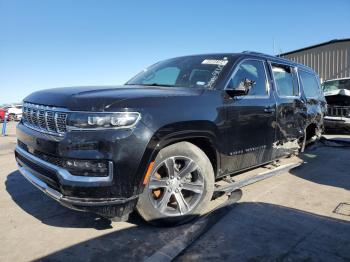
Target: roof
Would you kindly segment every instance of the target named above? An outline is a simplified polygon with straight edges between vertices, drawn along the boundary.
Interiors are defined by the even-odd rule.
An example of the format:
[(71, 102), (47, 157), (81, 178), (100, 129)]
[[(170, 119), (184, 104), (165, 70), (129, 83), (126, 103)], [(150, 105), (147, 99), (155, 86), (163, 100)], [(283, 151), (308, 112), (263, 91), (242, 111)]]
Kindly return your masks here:
[[(213, 56), (217, 55), (222, 56), (229, 56), (234, 57), (239, 60), (239, 57), (262, 58), (276, 63), (280, 63), (285, 64), (292, 65), (296, 66), (305, 70), (314, 72), (315, 71), (311, 68), (305, 65), (279, 56), (275, 56), (263, 53), (252, 51), (244, 51), (240, 53), (217, 53), (197, 54), (191, 55), (179, 56), (182, 57), (209, 56)], [(174, 58), (178, 58), (180, 57), (176, 57)]]
[(266, 59), (272, 61), (276, 63), (282, 63), (296, 66), (305, 70), (314, 72), (314, 70), (310, 67), (305, 65), (279, 56), (275, 56), (263, 53), (252, 51), (244, 51), (240, 53), (235, 53), (219, 54), (222, 55), (240, 56), (244, 56), (253, 57)]
[(350, 41), (350, 38), (345, 38), (343, 39), (334, 39), (327, 42), (325, 42), (318, 44), (306, 47), (292, 51), (291, 51), (284, 53), (283, 53), (278, 56), (283, 56), (291, 54), (302, 51), (318, 47), (330, 44), (342, 42)]
[(282, 63), (299, 67), (299, 68), (303, 68), (305, 70), (314, 72), (314, 70), (310, 67), (300, 63), (278, 56), (274, 56), (262, 53), (250, 51), (245, 51), (239, 54), (242, 55), (251, 55), (249, 56), (264, 58), (273, 62), (278, 63)]

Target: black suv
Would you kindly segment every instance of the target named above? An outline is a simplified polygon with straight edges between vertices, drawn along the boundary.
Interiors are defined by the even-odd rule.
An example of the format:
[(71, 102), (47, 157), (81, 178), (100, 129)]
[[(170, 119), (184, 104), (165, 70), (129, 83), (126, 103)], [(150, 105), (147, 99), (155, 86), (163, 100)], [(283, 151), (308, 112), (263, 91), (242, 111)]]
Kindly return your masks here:
[(122, 86), (99, 87), (95, 86), (60, 88), (35, 92), (24, 99), (23, 117), (17, 128), (18, 143), (15, 152), (20, 171), (31, 183), (62, 204), (73, 209), (89, 211), (111, 219), (125, 219), (135, 208), (144, 219), (155, 224), (177, 224), (201, 214), (213, 195), (214, 183), (219, 179), (299, 152), (306, 140), (321, 133), (326, 104), (316, 73), (310, 68), (284, 59), (252, 52), (233, 54), (210, 54), (179, 57), (157, 63), (144, 70)]

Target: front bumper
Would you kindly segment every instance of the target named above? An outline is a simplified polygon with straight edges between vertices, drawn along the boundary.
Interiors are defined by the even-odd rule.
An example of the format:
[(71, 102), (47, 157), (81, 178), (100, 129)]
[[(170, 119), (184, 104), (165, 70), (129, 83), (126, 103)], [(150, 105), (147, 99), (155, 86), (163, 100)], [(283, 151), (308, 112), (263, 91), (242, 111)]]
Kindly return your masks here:
[(108, 163), (109, 167), (108, 176), (102, 177), (75, 176), (73, 175), (65, 169), (61, 167), (54, 165), (39, 158), (35, 156), (23, 149), (17, 145), (15, 150), (17, 161), (20, 161), (23, 165), (23, 161), (22, 161), (17, 158), (23, 158), (37, 165), (41, 166), (54, 174), (58, 178), (59, 184), (63, 185), (80, 186), (84, 187), (85, 186), (97, 186), (106, 184), (110, 184), (113, 180), (113, 162), (109, 161)]
[(350, 129), (350, 118), (344, 117), (339, 117), (325, 116), (324, 119), (324, 124), (325, 128), (330, 129)]
[[(76, 210), (93, 212), (109, 218), (116, 217), (123, 217), (131, 212), (136, 204), (138, 198), (138, 194), (128, 198), (86, 198), (65, 196), (60, 192), (59, 188), (61, 184), (68, 184), (75, 183), (82, 187), (94, 186), (98, 184), (109, 183), (113, 180), (113, 172), (110, 173), (108, 177), (91, 177), (73, 176), (66, 170), (43, 160), (31, 154), (18, 146), (15, 148), (16, 159), (20, 173), (30, 182), (36, 187), (49, 196), (63, 205)], [(43, 173), (46, 171), (52, 173), (51, 177)], [(57, 176), (58, 180), (54, 180), (53, 173)]]

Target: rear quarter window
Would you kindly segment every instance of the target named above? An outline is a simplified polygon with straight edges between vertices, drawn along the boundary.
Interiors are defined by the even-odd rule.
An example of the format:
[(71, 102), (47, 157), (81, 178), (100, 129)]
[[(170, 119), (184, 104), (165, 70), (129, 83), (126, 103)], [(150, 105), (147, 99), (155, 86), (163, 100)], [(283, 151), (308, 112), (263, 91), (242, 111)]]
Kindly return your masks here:
[(320, 93), (320, 89), (319, 86), (318, 81), (315, 75), (311, 73), (300, 70), (299, 73), (300, 81), (301, 81), (305, 96), (307, 97), (305, 98), (314, 98), (319, 97)]
[(277, 92), (280, 97), (284, 97), (297, 96), (299, 95), (299, 88), (295, 74), (292, 67), (283, 65), (273, 64), (272, 66), (272, 70), (276, 86), (277, 86)]

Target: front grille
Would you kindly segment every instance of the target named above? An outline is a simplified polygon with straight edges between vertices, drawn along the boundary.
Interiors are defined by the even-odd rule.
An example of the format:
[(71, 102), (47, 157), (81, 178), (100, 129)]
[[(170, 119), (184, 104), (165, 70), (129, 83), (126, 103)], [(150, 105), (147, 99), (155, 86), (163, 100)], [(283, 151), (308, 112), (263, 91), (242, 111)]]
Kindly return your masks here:
[(350, 107), (346, 106), (334, 106), (328, 105), (327, 114), (327, 116), (344, 117), (350, 117)]
[(38, 130), (42, 132), (47, 132), (51, 134), (58, 135), (63, 135), (67, 131), (66, 127), (67, 123), (67, 113), (59, 110), (53, 107), (28, 103), (24, 103), (23, 108), (23, 123), (28, 126), (34, 129)]
[(59, 188), (58, 183), (58, 179), (55, 173), (54, 172), (31, 161), (26, 158), (15, 151), (16, 158), (18, 159), (25, 165), (37, 172), (42, 176), (46, 178), (46, 182), (52, 186), (53, 188), (57, 189)]
[(33, 154), (35, 156), (45, 161), (57, 166), (62, 167), (63, 167), (63, 162), (64, 162), (63, 158), (61, 158), (54, 156), (45, 154), (39, 151), (35, 150)]
[[(61, 158), (51, 155), (45, 154), (37, 150), (34, 150), (34, 152), (30, 154), (32, 154), (40, 159), (55, 165), (58, 166), (63, 167), (63, 162), (64, 162), (63, 158)], [(28, 152), (29, 152), (28, 147), (26, 144), (19, 140), (17, 140), (17, 145), (22, 149)]]

